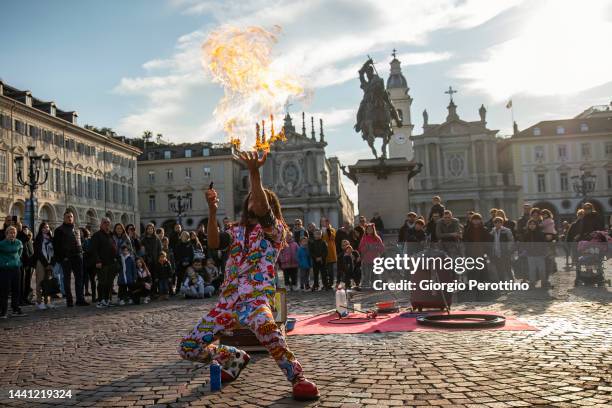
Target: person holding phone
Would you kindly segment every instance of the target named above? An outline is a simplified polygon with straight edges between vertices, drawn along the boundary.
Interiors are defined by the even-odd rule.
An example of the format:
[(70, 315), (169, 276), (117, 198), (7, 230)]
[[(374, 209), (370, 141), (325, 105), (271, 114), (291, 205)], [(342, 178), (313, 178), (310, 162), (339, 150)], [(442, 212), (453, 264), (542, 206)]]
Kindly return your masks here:
[(213, 249), (228, 247), (229, 257), (226, 266), (226, 277), (221, 287), (217, 305), (201, 319), (191, 332), (181, 340), (178, 351), (182, 358), (207, 364), (215, 361), (222, 366), (222, 382), (235, 380), (251, 358), (247, 353), (234, 347), (212, 344), (218, 333), (226, 329), (230, 329), (238, 322), (251, 329), (258, 339), (267, 349), (293, 386), (293, 397), (298, 400), (311, 400), (320, 397), (316, 385), (305, 378), (301, 365), (287, 346), (284, 336), (276, 325), (270, 305), (275, 295), (275, 264), (281, 251), (286, 245), (286, 233), (288, 228), (284, 221), (277, 195), (262, 186), (259, 170), (266, 161), (267, 154), (263, 152), (261, 159), (256, 152), (243, 152), (239, 155), (249, 169), (251, 189), (244, 201), (241, 221), (227, 230), (220, 233), (216, 218), (218, 199), (216, 191), (210, 187), (205, 194), (209, 209), (208, 228), (208, 245)]

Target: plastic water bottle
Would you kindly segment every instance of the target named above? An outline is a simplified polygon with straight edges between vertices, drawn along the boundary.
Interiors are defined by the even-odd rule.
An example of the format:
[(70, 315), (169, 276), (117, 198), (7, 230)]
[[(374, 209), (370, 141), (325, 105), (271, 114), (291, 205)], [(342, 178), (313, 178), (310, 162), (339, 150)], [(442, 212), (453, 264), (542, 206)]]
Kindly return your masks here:
[(347, 294), (343, 283), (341, 283), (336, 291), (336, 310), (340, 315), (340, 316), (344, 317), (348, 315), (348, 309), (347, 311), (348, 303)]
[(221, 367), (217, 362), (213, 362), (210, 366), (210, 387), (211, 391), (219, 391), (221, 388)]

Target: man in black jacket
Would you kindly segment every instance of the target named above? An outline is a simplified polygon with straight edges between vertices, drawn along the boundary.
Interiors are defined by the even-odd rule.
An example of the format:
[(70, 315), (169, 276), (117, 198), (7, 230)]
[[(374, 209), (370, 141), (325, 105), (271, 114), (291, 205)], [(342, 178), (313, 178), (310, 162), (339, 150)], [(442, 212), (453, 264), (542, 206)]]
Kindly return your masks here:
[(73, 273), (75, 278), (75, 287), (77, 302), (77, 306), (87, 306), (90, 304), (84, 300), (83, 285), (83, 253), (81, 241), (81, 231), (74, 225), (74, 215), (71, 209), (67, 209), (64, 213), (64, 220), (63, 224), (56, 228), (53, 239), (54, 256), (62, 265), (64, 277), (64, 287), (67, 306), (72, 308), (73, 304), (73, 298), (71, 286), (71, 273)]
[(580, 236), (580, 240), (590, 240), (590, 234), (595, 231), (600, 231), (604, 229), (604, 221), (602, 217), (595, 211), (592, 203), (587, 202), (583, 205), (584, 215), (580, 224), (579, 232)]
[(326, 242), (322, 238), (322, 234), (321, 230), (315, 230), (314, 235), (313, 233), (314, 239), (309, 245), (309, 251), (313, 261), (313, 267), (314, 281), (312, 291), (315, 291), (319, 289), (319, 275), (321, 275), (323, 286), (326, 283), (325, 278), (327, 272), (326, 265), (326, 260), (328, 253), (328, 248)]
[(118, 258), (119, 252), (111, 232), (111, 222), (107, 217), (101, 219), (100, 229), (92, 236), (90, 247), (90, 255), (97, 270), (98, 282), (98, 295), (99, 301), (96, 306), (100, 308), (111, 306), (112, 290), (113, 282), (118, 270)]
[(523, 213), (521, 217), (517, 221), (515, 230), (518, 238), (522, 240), (522, 234), (526, 233), (527, 229), (528, 222), (531, 217), (530, 214), (532, 207), (530, 203), (523, 203)]
[(406, 215), (406, 218), (403, 225), (400, 227), (398, 237), (398, 244), (408, 242), (414, 242), (414, 237), (416, 218), (417, 220), (417, 213), (411, 212)]

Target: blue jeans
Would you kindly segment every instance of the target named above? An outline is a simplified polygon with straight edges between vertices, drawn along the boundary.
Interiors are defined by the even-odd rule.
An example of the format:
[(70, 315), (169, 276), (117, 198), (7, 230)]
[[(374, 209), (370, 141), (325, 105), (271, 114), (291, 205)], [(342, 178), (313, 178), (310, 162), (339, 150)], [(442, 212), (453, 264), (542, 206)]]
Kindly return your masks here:
[(169, 279), (167, 278), (160, 278), (158, 283), (159, 287), (159, 294), (162, 295), (167, 295), (169, 292)]

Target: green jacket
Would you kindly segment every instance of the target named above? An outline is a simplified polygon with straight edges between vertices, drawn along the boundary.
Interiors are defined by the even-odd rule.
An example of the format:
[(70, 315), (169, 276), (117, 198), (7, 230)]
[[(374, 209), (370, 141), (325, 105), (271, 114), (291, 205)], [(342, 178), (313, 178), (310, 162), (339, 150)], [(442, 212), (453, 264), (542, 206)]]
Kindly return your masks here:
[(16, 239), (12, 242), (7, 239), (0, 241), (0, 269), (17, 268), (21, 267), (21, 257), (23, 249), (22, 241)]

